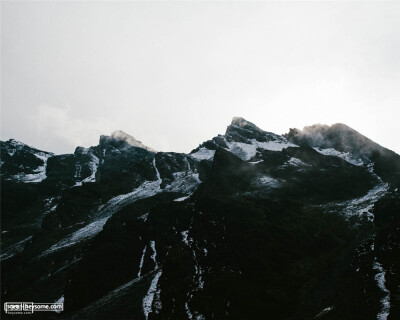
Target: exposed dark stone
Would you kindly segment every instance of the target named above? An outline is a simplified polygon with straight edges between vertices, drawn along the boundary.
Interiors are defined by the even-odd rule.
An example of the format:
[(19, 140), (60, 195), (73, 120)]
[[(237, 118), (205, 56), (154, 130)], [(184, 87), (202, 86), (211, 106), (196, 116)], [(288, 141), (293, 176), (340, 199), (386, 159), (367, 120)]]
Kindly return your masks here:
[[(234, 118), (224, 134), (206, 141), (189, 154), (157, 152), (128, 135), (118, 131), (109, 136), (101, 136), (99, 145), (89, 148), (77, 147), (73, 154), (55, 155), (32, 148), (14, 140), (1, 143), (2, 301), (54, 302), (63, 295), (65, 299), (64, 312), (59, 315), (49, 312), (29, 314), (31, 319), (145, 319), (145, 311), (149, 319), (376, 319), (388, 294), (390, 298), (389, 320), (400, 317), (399, 185), (400, 157), (344, 125), (306, 127), (303, 131), (292, 129), (285, 137), (264, 131), (242, 118)], [(335, 148), (337, 156), (324, 155), (319, 148)], [(384, 273), (385, 291), (377, 280)], [(147, 294), (153, 294), (151, 302), (146, 304)]]

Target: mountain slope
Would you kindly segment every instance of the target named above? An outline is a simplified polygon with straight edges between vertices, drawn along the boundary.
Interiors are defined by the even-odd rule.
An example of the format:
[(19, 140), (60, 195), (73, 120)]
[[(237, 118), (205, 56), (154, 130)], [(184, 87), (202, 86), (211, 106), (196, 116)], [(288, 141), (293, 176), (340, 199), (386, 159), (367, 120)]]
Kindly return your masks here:
[[(60, 314), (47, 313), (33, 314), (33, 318), (90, 319), (242, 319), (266, 318), (277, 319), (395, 319), (399, 316), (399, 211), (399, 156), (367, 139), (344, 124), (330, 127), (313, 126), (302, 131), (294, 129), (284, 136), (264, 131), (242, 118), (234, 118), (225, 133), (203, 143), (189, 154), (154, 151), (122, 132), (100, 138), (100, 145), (86, 149), (78, 147), (72, 155), (46, 155), (45, 179), (33, 182), (23, 178), (44, 164), (34, 159), (39, 151), (13, 141), (2, 142), (2, 300), (7, 301), (65, 301), (65, 311)], [(28, 156), (14, 159), (11, 149), (18, 143)], [(28, 161), (19, 172), (19, 161)]]
[(312, 147), (318, 151), (325, 154), (330, 154), (335, 153), (340, 156), (347, 158), (351, 158), (359, 164), (371, 164), (375, 172), (383, 178), (398, 184), (400, 183), (400, 156), (392, 151), (385, 148), (372, 141), (351, 128), (343, 124), (335, 124), (329, 127), (325, 125), (315, 125), (305, 128), (301, 131), (297, 129), (290, 129), (289, 133), (285, 135), (288, 140), (300, 145)]

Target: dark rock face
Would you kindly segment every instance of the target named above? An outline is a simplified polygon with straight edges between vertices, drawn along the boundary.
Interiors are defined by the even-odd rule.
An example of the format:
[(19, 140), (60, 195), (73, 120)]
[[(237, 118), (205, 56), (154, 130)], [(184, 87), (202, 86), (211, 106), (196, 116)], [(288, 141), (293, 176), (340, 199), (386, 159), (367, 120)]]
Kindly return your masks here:
[(56, 156), (11, 140), (1, 143), (2, 301), (19, 301), (52, 302), (64, 298), (64, 312), (57, 314), (49, 312), (29, 315), (34, 319), (283, 319), (396, 319), (400, 316), (399, 294), (399, 219), (400, 197), (398, 180), (400, 163), (398, 155), (376, 144), (345, 125), (307, 127), (302, 131), (293, 128), (285, 137), (264, 131), (242, 118), (234, 118), (226, 133), (203, 143), (189, 154), (155, 151), (123, 132), (101, 137), (99, 145), (89, 148), (78, 147), (73, 154)]

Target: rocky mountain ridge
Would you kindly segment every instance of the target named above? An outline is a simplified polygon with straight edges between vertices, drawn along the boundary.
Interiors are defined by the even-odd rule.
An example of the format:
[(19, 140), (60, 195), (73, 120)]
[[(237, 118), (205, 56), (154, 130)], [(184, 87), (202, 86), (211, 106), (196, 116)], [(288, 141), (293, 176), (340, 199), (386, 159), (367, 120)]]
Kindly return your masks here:
[(2, 301), (65, 301), (65, 312), (40, 314), (39, 318), (82, 319), (248, 319), (261, 318), (290, 319), (395, 319), (400, 315), (399, 264), (399, 216), (400, 156), (380, 146), (345, 125), (307, 127), (302, 131), (293, 128), (284, 136), (264, 131), (243, 118), (234, 118), (225, 133), (205, 142), (188, 154), (155, 151), (121, 131), (100, 138), (99, 145), (88, 148), (77, 147), (74, 154), (56, 155), (34, 149), (14, 140), (1, 142), (2, 251)]

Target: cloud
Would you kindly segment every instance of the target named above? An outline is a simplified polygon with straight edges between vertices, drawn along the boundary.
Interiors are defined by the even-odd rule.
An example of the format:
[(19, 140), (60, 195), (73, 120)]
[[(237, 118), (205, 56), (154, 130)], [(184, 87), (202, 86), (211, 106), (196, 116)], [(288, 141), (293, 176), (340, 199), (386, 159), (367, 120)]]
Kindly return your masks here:
[(44, 104), (37, 107), (37, 112), (33, 115), (29, 117), (29, 126), (34, 134), (35, 146), (55, 153), (68, 151), (73, 152), (76, 146), (82, 146), (87, 147), (98, 144), (98, 139), (101, 134), (108, 134), (117, 128), (116, 121), (112, 119), (101, 117), (94, 117), (90, 119), (85, 119), (77, 117), (70, 106), (58, 107)]

